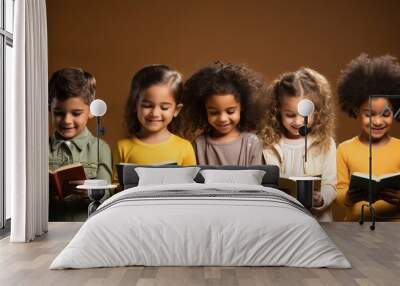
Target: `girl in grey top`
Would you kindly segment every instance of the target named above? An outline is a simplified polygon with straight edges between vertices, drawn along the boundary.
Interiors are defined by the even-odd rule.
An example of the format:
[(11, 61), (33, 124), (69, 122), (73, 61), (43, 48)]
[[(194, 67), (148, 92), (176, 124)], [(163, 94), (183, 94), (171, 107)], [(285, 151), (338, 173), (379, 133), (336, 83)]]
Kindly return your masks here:
[(262, 163), (262, 144), (256, 135), (248, 132), (242, 132), (237, 139), (226, 143), (219, 143), (208, 136), (204, 134), (196, 138), (195, 143), (195, 150), (198, 164), (203, 165), (236, 165), (240, 166), (261, 165)]
[(188, 138), (193, 138), (200, 133), (194, 142), (198, 165), (237, 165), (241, 166), (260, 165), (262, 161), (262, 153), (263, 147), (261, 142), (256, 135), (250, 132), (261, 129), (262, 121), (263, 104), (266, 94), (266, 87), (262, 78), (252, 70), (242, 65), (228, 64), (217, 62), (198, 71), (188, 79), (184, 87), (183, 114), (181, 121), (183, 135)]

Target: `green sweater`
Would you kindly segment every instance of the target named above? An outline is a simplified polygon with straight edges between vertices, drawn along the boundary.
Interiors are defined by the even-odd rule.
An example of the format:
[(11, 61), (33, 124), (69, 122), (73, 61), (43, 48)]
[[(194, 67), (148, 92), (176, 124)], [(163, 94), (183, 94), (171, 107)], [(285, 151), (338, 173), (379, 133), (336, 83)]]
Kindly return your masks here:
[(56, 133), (49, 138), (49, 168), (53, 170), (59, 167), (70, 164), (80, 162), (83, 166), (88, 179), (102, 179), (107, 180), (110, 184), (111, 180), (112, 168), (112, 157), (110, 149), (107, 143), (100, 139), (99, 156), (99, 164), (97, 164), (97, 138), (93, 136), (89, 130), (85, 128), (82, 133), (70, 140), (65, 140)]

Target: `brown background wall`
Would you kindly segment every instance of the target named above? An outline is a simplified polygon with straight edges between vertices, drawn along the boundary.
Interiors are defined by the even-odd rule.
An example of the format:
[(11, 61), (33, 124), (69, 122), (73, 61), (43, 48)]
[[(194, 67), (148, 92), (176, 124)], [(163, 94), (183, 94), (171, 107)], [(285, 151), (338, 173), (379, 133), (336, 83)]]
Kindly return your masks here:
[[(374, 56), (388, 53), (400, 58), (399, 23), (400, 2), (396, 0), (347, 1), (343, 0), (321, 1), (292, 1), (288, 0), (274, 1), (191, 1), (175, 0), (167, 1), (121, 0), (115, 1), (93, 0), (47, 0), (49, 55), (49, 74), (60, 68), (68, 66), (80, 66), (94, 74), (97, 80), (97, 97), (106, 101), (110, 109), (103, 120), (107, 132), (104, 138), (113, 148), (117, 140), (126, 135), (122, 122), (123, 109), (132, 75), (145, 64), (163, 63), (178, 69), (187, 77), (197, 69), (217, 59), (238, 63), (244, 63), (264, 74), (268, 83), (282, 72), (294, 70), (302, 66), (311, 67), (326, 75), (335, 89), (339, 72), (349, 60), (364, 52)], [(359, 130), (357, 122), (337, 112), (337, 141), (340, 142), (357, 134)], [(396, 124), (392, 134), (400, 137), (400, 124)], [(90, 122), (90, 128), (94, 131), (94, 122)]]

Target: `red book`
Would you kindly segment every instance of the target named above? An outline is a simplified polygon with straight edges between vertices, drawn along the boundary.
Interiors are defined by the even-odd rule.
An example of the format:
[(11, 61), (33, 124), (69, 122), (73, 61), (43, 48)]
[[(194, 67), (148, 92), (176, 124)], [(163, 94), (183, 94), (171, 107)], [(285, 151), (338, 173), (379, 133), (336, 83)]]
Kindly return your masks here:
[(73, 164), (67, 165), (61, 167), (54, 170), (49, 170), (49, 180), (50, 190), (54, 190), (57, 194), (61, 200), (70, 193), (74, 190), (76, 185), (83, 184), (83, 181), (86, 180), (86, 175), (84, 171), (83, 165), (80, 163)]

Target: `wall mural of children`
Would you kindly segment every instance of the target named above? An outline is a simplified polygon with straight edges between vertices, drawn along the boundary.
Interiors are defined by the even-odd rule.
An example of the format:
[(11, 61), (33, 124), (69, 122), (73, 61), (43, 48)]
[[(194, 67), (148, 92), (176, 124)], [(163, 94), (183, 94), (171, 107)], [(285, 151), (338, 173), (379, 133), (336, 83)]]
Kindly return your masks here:
[[(263, 153), (266, 164), (278, 165), (280, 169), (280, 175), (284, 177), (311, 175), (322, 175), (321, 191), (313, 191), (313, 207), (312, 211), (320, 221), (332, 221), (332, 213), (331, 206), (336, 196), (336, 167), (335, 163), (336, 147), (334, 140), (334, 111), (330, 86), (326, 78), (314, 70), (307, 68), (302, 68), (297, 71), (285, 73), (278, 77), (270, 86), (268, 100), (268, 110), (265, 114), (266, 120), (265, 126), (262, 132), (265, 148)], [(305, 98), (311, 100), (315, 106), (315, 111), (309, 118), (308, 126), (311, 130), (308, 136), (307, 157), (307, 163), (304, 159), (304, 138), (299, 133), (299, 129), (304, 123), (304, 119), (298, 112), (298, 103)]]
[[(400, 103), (398, 99), (380, 97), (372, 99), (372, 111), (369, 110), (369, 95), (400, 95), (400, 65), (395, 57), (383, 56), (371, 58), (364, 54), (350, 62), (342, 72), (338, 84), (338, 92), (340, 107), (349, 117), (356, 118), (359, 122), (361, 134), (339, 144), (337, 151), (337, 188), (338, 192), (337, 201), (337, 206), (345, 210), (345, 220), (354, 221), (360, 219), (361, 207), (365, 202), (351, 196), (348, 192), (351, 174), (355, 172), (369, 173), (369, 117), (371, 113), (372, 160), (372, 175), (379, 176), (390, 173), (400, 172), (400, 140), (389, 135), (393, 120), (393, 112), (400, 107)], [(378, 218), (383, 217), (393, 218), (400, 215), (400, 199), (399, 190), (380, 190), (381, 199), (373, 203)], [(370, 219), (369, 209), (366, 209), (366, 219)]]
[[(111, 182), (112, 164), (112, 158), (109, 146), (102, 140), (100, 140), (99, 149), (99, 162), (97, 162), (97, 140), (86, 127), (88, 120), (92, 118), (89, 107), (91, 102), (95, 99), (96, 87), (96, 80), (90, 73), (80, 68), (69, 67), (56, 71), (49, 80), (49, 109), (51, 116), (54, 132), (49, 140), (49, 168), (54, 169), (77, 162), (82, 163), (87, 179), (102, 179)], [(81, 203), (84, 214), (88, 205), (87, 192), (84, 190), (80, 191), (76, 190), (71, 194), (63, 199), (72, 205)], [(59, 215), (64, 216), (57, 211), (57, 197), (55, 193), (50, 192), (50, 220), (56, 219), (60, 219)]]
[(258, 165), (262, 163), (262, 144), (258, 137), (250, 132), (260, 130), (263, 107), (263, 101), (267, 91), (263, 78), (245, 66), (227, 63), (216, 62), (195, 72), (186, 82), (184, 88), (184, 107), (181, 125), (184, 136), (188, 138), (195, 138), (194, 143), (198, 164), (203, 165), (234, 165), (243, 166)]
[(114, 163), (157, 164), (174, 162), (179, 165), (187, 166), (196, 164), (195, 154), (192, 146), (190, 142), (172, 133), (173, 127), (173, 119), (177, 117), (183, 106), (181, 102), (181, 96), (183, 87), (181, 74), (165, 65), (149, 65), (139, 70), (134, 76), (131, 83), (131, 87), (125, 108), (125, 123), (130, 137), (118, 141), (114, 154)]

